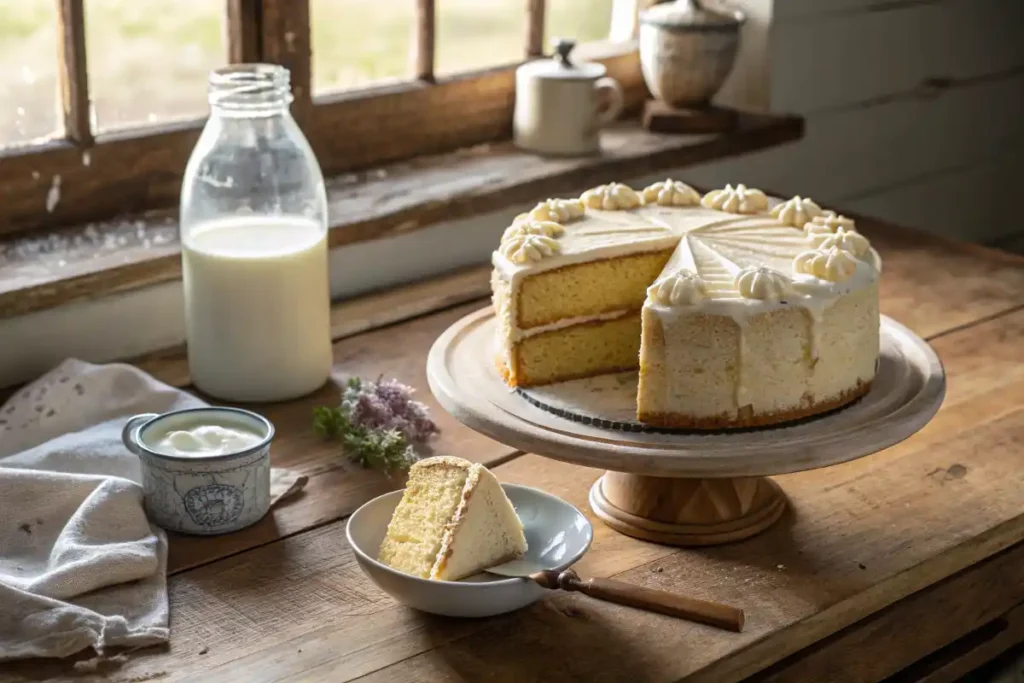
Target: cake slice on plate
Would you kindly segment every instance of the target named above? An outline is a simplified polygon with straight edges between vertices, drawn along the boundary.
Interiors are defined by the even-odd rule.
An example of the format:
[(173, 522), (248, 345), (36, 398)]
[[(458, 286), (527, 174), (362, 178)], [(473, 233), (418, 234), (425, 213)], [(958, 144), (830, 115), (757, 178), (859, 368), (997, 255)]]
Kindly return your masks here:
[(422, 460), (411, 467), (405, 492), (394, 513), (378, 555), (379, 561), (399, 571), (429, 579), (455, 581), (522, 556), (527, 548), (522, 524), (496, 477), (483, 466), (456, 457), (440, 456)]

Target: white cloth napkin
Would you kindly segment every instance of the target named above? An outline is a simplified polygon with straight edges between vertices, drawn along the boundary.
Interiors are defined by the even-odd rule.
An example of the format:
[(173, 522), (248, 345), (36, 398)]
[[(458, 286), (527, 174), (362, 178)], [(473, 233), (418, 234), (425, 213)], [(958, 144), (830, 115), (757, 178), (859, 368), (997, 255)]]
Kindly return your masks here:
[[(201, 400), (161, 383), (132, 366), (116, 364), (94, 365), (70, 359), (15, 395), (0, 410), (0, 660), (29, 657), (64, 657), (91, 646), (99, 653), (112, 646), (143, 646), (166, 641), (169, 635), (166, 580), (167, 536), (147, 521), (143, 508), (139, 461), (121, 443), (121, 428), (133, 414), (202, 406)], [(286, 470), (271, 471), (277, 500), (302, 488), (306, 480)]]

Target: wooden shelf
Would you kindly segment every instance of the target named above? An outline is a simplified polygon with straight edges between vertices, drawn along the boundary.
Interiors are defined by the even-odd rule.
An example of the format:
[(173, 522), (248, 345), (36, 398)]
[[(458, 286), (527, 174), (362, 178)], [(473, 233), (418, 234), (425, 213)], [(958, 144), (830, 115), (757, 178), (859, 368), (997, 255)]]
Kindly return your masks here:
[[(548, 159), (516, 150), (510, 143), (491, 144), (329, 179), (330, 247), (400, 235), (447, 221), (541, 200), (559, 193), (574, 193), (587, 186), (746, 153), (799, 139), (804, 129), (800, 117), (744, 115), (735, 131), (719, 135), (667, 135), (646, 133), (636, 122), (622, 122), (604, 133), (604, 153), (599, 156), (567, 159)], [(165, 211), (49, 231), (40, 231), (0, 239), (0, 319), (58, 306), (76, 300), (99, 297), (180, 278), (180, 266), (177, 224), (174, 213)]]

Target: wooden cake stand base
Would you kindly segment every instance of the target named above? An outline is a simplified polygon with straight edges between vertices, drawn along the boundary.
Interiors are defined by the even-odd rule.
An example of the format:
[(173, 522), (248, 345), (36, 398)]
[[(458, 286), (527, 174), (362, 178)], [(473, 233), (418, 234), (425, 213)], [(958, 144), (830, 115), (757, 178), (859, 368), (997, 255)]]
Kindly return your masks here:
[(780, 518), (786, 506), (785, 496), (779, 486), (766, 477), (714, 478), (667, 478), (608, 471), (594, 483), (590, 491), (589, 502), (595, 514), (610, 527), (630, 536), (667, 545), (686, 546), (714, 545), (743, 539), (761, 532)]
[(592, 485), (589, 501), (595, 515), (616, 531), (649, 541), (680, 546), (706, 546), (740, 540), (765, 530), (781, 517), (787, 503), (781, 488), (766, 475), (802, 471), (849, 461), (894, 445), (922, 428), (939, 409), (946, 384), (941, 364), (929, 345), (897, 322), (882, 317), (879, 366), (869, 394), (850, 406), (819, 417), (773, 428), (710, 432), (654, 430), (636, 422), (636, 370), (533, 388), (510, 390), (496, 370), (495, 321), (490, 308), (462, 318), (437, 339), (428, 357), (427, 374), (432, 392), (444, 408), (468, 427), (520, 450), (607, 471)]

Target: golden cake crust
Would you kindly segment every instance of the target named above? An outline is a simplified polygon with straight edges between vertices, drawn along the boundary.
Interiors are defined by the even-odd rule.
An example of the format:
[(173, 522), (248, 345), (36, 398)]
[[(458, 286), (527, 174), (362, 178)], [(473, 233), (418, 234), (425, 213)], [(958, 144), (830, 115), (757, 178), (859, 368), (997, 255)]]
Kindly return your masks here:
[(839, 395), (822, 401), (813, 402), (795, 409), (761, 414), (744, 414), (743, 410), (739, 416), (727, 415), (696, 418), (689, 415), (674, 413), (638, 413), (638, 421), (653, 427), (704, 430), (771, 426), (810, 417), (843, 407), (866, 395), (870, 390), (872, 381), (858, 382), (857, 386), (845, 391)]

